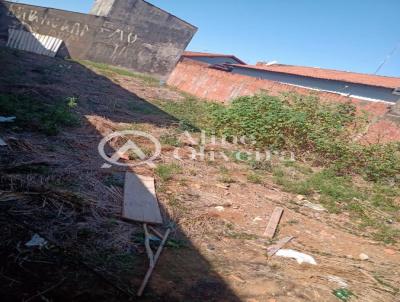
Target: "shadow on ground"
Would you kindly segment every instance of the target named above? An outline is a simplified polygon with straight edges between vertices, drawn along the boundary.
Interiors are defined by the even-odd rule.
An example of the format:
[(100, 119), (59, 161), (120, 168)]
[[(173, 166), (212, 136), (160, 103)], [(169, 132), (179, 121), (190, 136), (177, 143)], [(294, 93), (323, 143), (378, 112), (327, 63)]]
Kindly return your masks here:
[[(97, 145), (101, 138), (118, 123), (134, 124), (143, 123), (166, 129), (180, 122), (152, 104), (119, 86), (117, 82), (95, 73), (81, 64), (63, 59), (45, 57), (19, 51), (0, 48), (0, 102), (25, 99), (33, 109), (31, 117), (13, 107), (17, 120), (15, 124), (0, 125), (1, 137), (7, 140), (9, 147), (0, 150), (0, 224), (1, 234), (0, 289), (4, 301), (22, 300), (27, 301), (79, 301), (90, 300), (103, 301), (132, 300), (155, 301), (240, 301), (212, 267), (164, 210), (165, 225), (173, 228), (173, 237), (179, 242), (178, 246), (167, 246), (143, 299), (136, 298), (135, 294), (147, 269), (147, 259), (141, 239), (141, 225), (122, 222), (119, 218), (122, 202), (121, 172), (103, 171), (100, 168), (104, 160), (98, 154)], [(77, 101), (77, 107), (73, 109), (79, 117), (79, 127), (62, 127), (57, 135), (49, 136), (40, 132), (43, 121), (35, 110), (39, 107), (47, 108), (57, 103), (65, 103), (67, 99)], [(24, 245), (36, 232), (50, 242), (45, 248), (28, 248)], [(0, 115), (7, 115), (11, 113), (0, 111)], [(104, 184), (110, 181), (114, 183), (110, 186)]]

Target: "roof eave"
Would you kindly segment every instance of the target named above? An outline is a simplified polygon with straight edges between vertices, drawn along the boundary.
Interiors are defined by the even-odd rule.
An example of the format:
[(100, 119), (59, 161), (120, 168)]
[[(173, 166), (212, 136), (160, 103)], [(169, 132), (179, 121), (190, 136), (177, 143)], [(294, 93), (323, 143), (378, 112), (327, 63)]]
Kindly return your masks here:
[(395, 89), (398, 87), (394, 85), (383, 85), (371, 84), (363, 82), (343, 80), (324, 78), (311, 76), (309, 75), (304, 75), (292, 73), (281, 71), (277, 71), (265, 69), (249, 65), (231, 64), (227, 64), (234, 67), (235, 67), (255, 70), (267, 72), (277, 73), (295, 76), (299, 76), (317, 79), (323, 80), (334, 81), (344, 82), (349, 83), (361, 85), (370, 86), (380, 88), (391, 89)]

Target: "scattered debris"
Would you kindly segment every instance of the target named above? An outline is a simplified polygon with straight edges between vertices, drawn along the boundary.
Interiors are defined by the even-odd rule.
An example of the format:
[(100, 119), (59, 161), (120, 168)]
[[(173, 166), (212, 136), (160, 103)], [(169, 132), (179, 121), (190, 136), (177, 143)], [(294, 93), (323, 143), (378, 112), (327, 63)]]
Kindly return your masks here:
[(297, 200), (301, 201), (306, 200), (306, 197), (303, 195), (298, 195), (296, 196)]
[(326, 210), (322, 205), (309, 202), (310, 201), (304, 201), (303, 205), (306, 207), (307, 207), (316, 211), (326, 211)]
[(216, 183), (216, 187), (221, 188), (227, 190), (228, 190), (230, 186), (229, 185), (217, 184)]
[[(167, 230), (159, 246), (155, 255), (154, 256), (153, 252), (149, 246), (149, 249), (146, 243), (146, 248), (150, 263), (149, 268), (136, 296), (142, 296), (144, 290), (147, 285), (157, 263), (162, 251), (165, 244), (171, 231), (171, 229), (167, 229)], [(149, 235), (146, 224), (144, 224), (145, 236), (145, 242), (148, 242), (148, 237)]]
[[(122, 217), (126, 219), (142, 222), (144, 222), (143, 226), (144, 230), (145, 238), (144, 242), (149, 261), (149, 268), (137, 293), (138, 296), (142, 296), (144, 290), (147, 285), (169, 236), (171, 229), (168, 229), (164, 236), (154, 228), (147, 225), (147, 223), (158, 224), (162, 224), (163, 220), (161, 214), (156, 195), (154, 178), (133, 174), (135, 173), (126, 172), (125, 177), (124, 195), (123, 212)], [(154, 254), (149, 241), (156, 242), (160, 242), (156, 254)], [(150, 234), (149, 230), (151, 230), (156, 236)]]
[(122, 217), (126, 219), (147, 223), (162, 224), (163, 222), (156, 196), (154, 178), (150, 177), (142, 176), (127, 172), (125, 176), (124, 198), (123, 211)]
[(31, 239), (31, 240), (26, 243), (25, 246), (28, 247), (40, 247), (40, 248), (44, 247), (47, 243), (47, 241), (43, 238), (37, 234), (34, 234)]
[(145, 235), (145, 246), (147, 254), (149, 259), (150, 267), (154, 266), (154, 254), (151, 248), (150, 243), (150, 235), (147, 228), (147, 224), (143, 224), (144, 231)]
[(0, 140), (0, 146), (7, 146), (8, 145), (1, 137)]
[(233, 274), (232, 273), (229, 277), (237, 282), (242, 283), (246, 283), (246, 281), (244, 279), (239, 276)]
[(313, 203), (307, 200), (306, 196), (302, 195), (297, 195), (296, 198), (298, 202), (295, 202), (298, 204), (312, 209), (318, 211), (326, 211), (326, 210), (322, 205)]
[(276, 207), (273, 212), (270, 219), (266, 229), (264, 233), (264, 236), (271, 239), (273, 238), (275, 234), (281, 218), (283, 214), (284, 209), (280, 207)]
[(332, 292), (337, 298), (344, 302), (349, 301), (352, 296), (354, 296), (354, 294), (349, 290), (345, 288), (339, 288), (341, 289), (337, 289)]
[(264, 220), (260, 217), (258, 216), (254, 218), (253, 221), (254, 222), (258, 222)]
[(222, 206), (216, 206), (215, 208), (218, 212), (222, 212), (226, 209)]
[(344, 279), (337, 276), (332, 275), (328, 275), (330, 276), (327, 276), (327, 280), (331, 282), (337, 283), (341, 288), (347, 288), (348, 286), (347, 282)]
[(211, 252), (215, 251), (215, 249), (216, 249), (214, 245), (208, 244), (206, 248), (207, 248), (207, 250)]
[(0, 116), (0, 122), (4, 123), (5, 122), (14, 122), (16, 118), (15, 116), (8, 117)]
[(276, 252), (280, 250), (282, 248), (295, 237), (291, 236), (288, 236), (290, 237), (286, 237), (280, 240), (275, 244), (267, 248), (267, 253), (268, 257), (271, 257), (276, 254)]
[(367, 254), (363, 253), (362, 252), (359, 256), (359, 259), (363, 261), (365, 261), (369, 259), (369, 256)]
[(162, 239), (163, 237), (163, 235), (157, 230), (153, 227), (152, 226), (148, 226), (151, 231), (159, 237), (159, 239)]
[(289, 249), (280, 249), (280, 250), (276, 252), (276, 256), (278, 256), (288, 258), (294, 258), (300, 264), (304, 263), (308, 263), (313, 265), (317, 265), (317, 263), (313, 257), (309, 255), (293, 250)]
[(149, 238), (150, 242), (161, 242), (161, 240), (158, 236), (150, 235), (149, 234)]

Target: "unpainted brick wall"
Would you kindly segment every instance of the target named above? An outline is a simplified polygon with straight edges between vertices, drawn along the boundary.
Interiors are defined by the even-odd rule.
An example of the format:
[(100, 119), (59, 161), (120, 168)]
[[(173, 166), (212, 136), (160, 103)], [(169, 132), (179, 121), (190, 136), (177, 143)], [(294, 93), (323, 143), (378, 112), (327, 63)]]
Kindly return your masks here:
[(266, 91), (271, 95), (278, 95), (284, 92), (295, 92), (301, 94), (317, 94), (323, 100), (334, 102), (346, 102), (350, 101), (354, 103), (360, 113), (364, 111), (368, 113), (371, 123), (366, 134), (360, 139), (366, 143), (370, 143), (396, 141), (400, 141), (400, 124), (386, 118), (387, 115), (390, 110), (390, 105), (382, 102), (375, 102), (363, 101), (331, 93), (311, 91), (306, 89), (262, 79), (258, 79), (251, 77), (227, 72), (210, 68), (208, 64), (188, 59), (182, 59), (171, 74), (168, 80), (167, 84), (203, 99), (217, 101), (224, 103), (229, 103), (229, 101), (239, 96), (252, 95), (261, 91)]

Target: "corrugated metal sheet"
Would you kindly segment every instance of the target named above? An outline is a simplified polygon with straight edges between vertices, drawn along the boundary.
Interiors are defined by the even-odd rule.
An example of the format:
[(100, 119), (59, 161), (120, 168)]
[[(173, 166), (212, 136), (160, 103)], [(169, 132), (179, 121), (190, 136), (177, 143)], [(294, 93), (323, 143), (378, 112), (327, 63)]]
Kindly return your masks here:
[(9, 29), (9, 35), (7, 45), (8, 47), (18, 49), (35, 53), (52, 57), (56, 55), (63, 41), (57, 38), (51, 36), (43, 35), (36, 33), (28, 32), (23, 30)]

